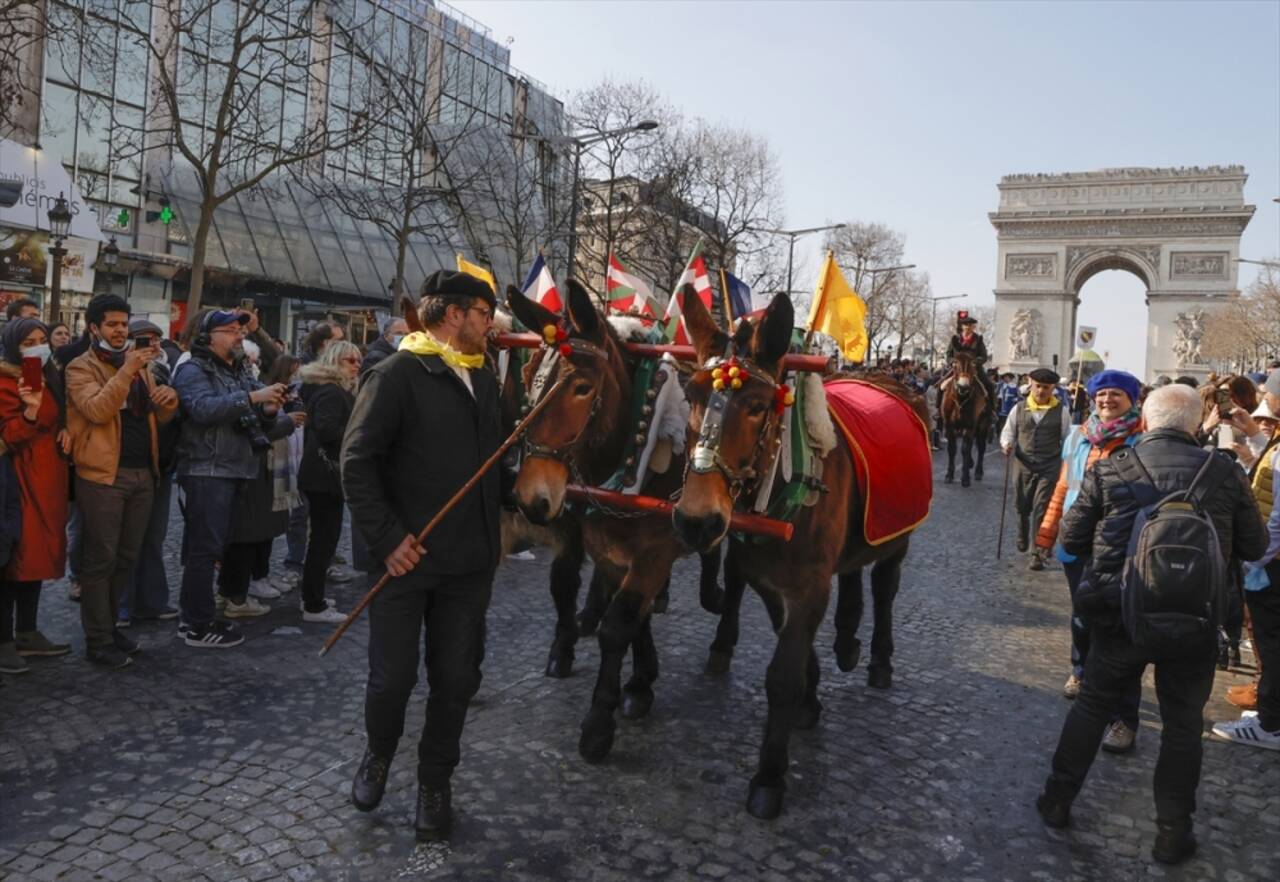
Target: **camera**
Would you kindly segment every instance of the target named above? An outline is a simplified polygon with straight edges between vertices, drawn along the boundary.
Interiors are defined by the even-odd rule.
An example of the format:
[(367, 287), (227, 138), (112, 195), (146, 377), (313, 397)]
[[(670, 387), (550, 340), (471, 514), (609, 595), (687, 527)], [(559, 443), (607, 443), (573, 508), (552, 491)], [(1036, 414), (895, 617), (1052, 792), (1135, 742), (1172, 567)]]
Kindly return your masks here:
[(272, 443), (264, 431), (260, 417), (255, 410), (241, 416), (237, 419), (237, 424), (241, 431), (245, 432), (249, 439), (254, 450), (264, 450), (271, 447)]
[(140, 349), (145, 349), (150, 348), (153, 344), (153, 337), (148, 334), (137, 335), (135, 339), (135, 348)]

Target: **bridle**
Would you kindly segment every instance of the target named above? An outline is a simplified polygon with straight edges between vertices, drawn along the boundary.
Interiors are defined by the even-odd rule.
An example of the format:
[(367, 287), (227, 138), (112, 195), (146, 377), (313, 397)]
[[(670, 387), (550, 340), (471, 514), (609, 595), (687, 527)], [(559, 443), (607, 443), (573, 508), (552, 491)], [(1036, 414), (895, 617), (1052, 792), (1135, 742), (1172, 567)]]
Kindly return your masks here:
[[(781, 442), (780, 428), (783, 411), (795, 400), (789, 387), (779, 382), (748, 360), (734, 356), (712, 358), (699, 368), (711, 371), (712, 387), (705, 409), (696, 445), (687, 461), (685, 475), (719, 473), (726, 481), (731, 498), (735, 505), (745, 489), (754, 489), (761, 476), (769, 473)], [(721, 451), (724, 421), (733, 393), (743, 388), (749, 379), (768, 385), (774, 396), (773, 416), (761, 430), (747, 466), (736, 470), (724, 460)], [(766, 449), (772, 439), (773, 447), (766, 458)]]
[[(543, 359), (531, 384), (530, 409), (553, 387), (548, 381), (555, 367), (563, 362), (562, 379), (566, 379), (577, 370), (569, 359), (573, 355), (585, 355), (599, 359), (608, 364), (611, 360), (608, 352), (601, 347), (582, 339), (568, 337), (563, 329), (549, 324), (544, 331)], [(527, 432), (522, 443), (523, 456), (527, 459), (548, 459), (562, 464), (577, 480), (581, 474), (576, 462), (575, 454), (577, 446), (594, 423), (602, 403), (599, 388), (593, 385), (591, 405), (585, 418), (573, 437), (564, 443), (553, 447), (532, 441)], [(568, 388), (569, 383), (564, 383), (561, 388)]]

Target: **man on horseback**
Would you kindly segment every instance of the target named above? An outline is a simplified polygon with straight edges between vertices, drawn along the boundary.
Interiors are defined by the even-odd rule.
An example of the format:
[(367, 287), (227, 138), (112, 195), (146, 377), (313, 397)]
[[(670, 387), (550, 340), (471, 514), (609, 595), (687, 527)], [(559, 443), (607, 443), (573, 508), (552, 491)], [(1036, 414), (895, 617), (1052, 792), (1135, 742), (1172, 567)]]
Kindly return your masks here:
[(988, 424), (994, 424), (995, 391), (985, 371), (985, 365), (989, 358), (983, 335), (976, 333), (977, 319), (969, 315), (968, 310), (960, 310), (957, 314), (957, 331), (952, 336), (946, 352), (946, 359), (950, 371), (942, 381), (940, 390), (945, 391), (952, 381), (953, 367), (956, 355), (960, 353), (966, 353), (973, 359), (975, 369), (974, 375), (983, 388), (986, 395), (988, 413), (991, 418)]
[[(1072, 426), (1070, 416), (1054, 392), (1060, 376), (1047, 367), (1030, 372), (1030, 388), (1027, 398), (1016, 403), (1009, 414), (1000, 436), (1001, 447), (1006, 456), (1013, 455), (1016, 479), (1015, 508), (1018, 519), (1017, 550), (1026, 553), (1030, 543), (1030, 529), (1032, 522), (1038, 527), (1042, 521), (1055, 487), (1060, 469), (1062, 446)], [(1033, 570), (1042, 570), (1044, 552), (1036, 547), (1028, 567)]]

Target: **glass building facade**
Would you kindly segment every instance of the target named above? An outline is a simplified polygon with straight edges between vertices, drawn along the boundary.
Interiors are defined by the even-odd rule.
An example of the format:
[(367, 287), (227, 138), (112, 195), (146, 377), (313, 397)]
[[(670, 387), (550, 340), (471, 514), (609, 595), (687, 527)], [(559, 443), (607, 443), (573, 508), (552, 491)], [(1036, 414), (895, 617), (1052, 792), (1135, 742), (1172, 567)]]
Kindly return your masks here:
[[(409, 187), (441, 194), (416, 201), (405, 260), (404, 285), (414, 291), (431, 271), (452, 267), (456, 251), (485, 260), (503, 282), (514, 281), (538, 249), (555, 246), (534, 236), (532, 246), (503, 236), (501, 186), (476, 186), (477, 168), (497, 164), (500, 180), (525, 176), (538, 180), (536, 222), (548, 227), (567, 171), (562, 152), (549, 146), (564, 133), (564, 107), (545, 87), (510, 67), (510, 51), (482, 26), (444, 4), (423, 0), (332, 0), (320, 5), (294, 0), (217, 0), (199, 20), (183, 20), (175, 40), (169, 22), (174, 4), (149, 0), (49, 0), (50, 36), (44, 43), (39, 127), (28, 139), (67, 169), (106, 235), (115, 237), (122, 255), (119, 275), (100, 274), (96, 289), (126, 291), (138, 312), (181, 318), (190, 255), (202, 198), (201, 180), (175, 137), (199, 158), (217, 137), (235, 131), (224, 173), (244, 180), (264, 170), (282, 152), (303, 150), (318, 118), (333, 132), (359, 131), (359, 137), (332, 139), (325, 153), (277, 171), (217, 206), (207, 241), (204, 303), (229, 303), (251, 295), (263, 306), (267, 324), (289, 335), (291, 315), (346, 309), (368, 313), (386, 309), (396, 262), (396, 242), (379, 218), (347, 210), (346, 191), (386, 195), (388, 204)], [(239, 70), (231, 124), (223, 101), (228, 68)], [(247, 61), (231, 33), (261, 41)], [(427, 121), (431, 138), (408, 144), (406, 132)], [(411, 99), (398, 106), (383, 101), (391, 83)], [(64, 297), (64, 309), (73, 313), (87, 297)], [(255, 18), (251, 32), (243, 28), (247, 12)], [(442, 149), (438, 132), (452, 139)]]

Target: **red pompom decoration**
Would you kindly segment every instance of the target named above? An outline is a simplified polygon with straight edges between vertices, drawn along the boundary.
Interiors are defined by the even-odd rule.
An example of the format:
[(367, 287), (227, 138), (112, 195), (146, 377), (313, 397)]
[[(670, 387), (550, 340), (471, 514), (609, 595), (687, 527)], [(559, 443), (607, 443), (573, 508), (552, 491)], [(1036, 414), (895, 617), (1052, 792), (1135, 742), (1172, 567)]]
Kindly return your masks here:
[(568, 333), (566, 329), (558, 326), (556, 329), (556, 341), (563, 343), (568, 337)]
[(562, 343), (559, 348), (560, 354), (564, 357), (568, 357), (572, 355), (573, 350), (571, 345), (567, 343)]

